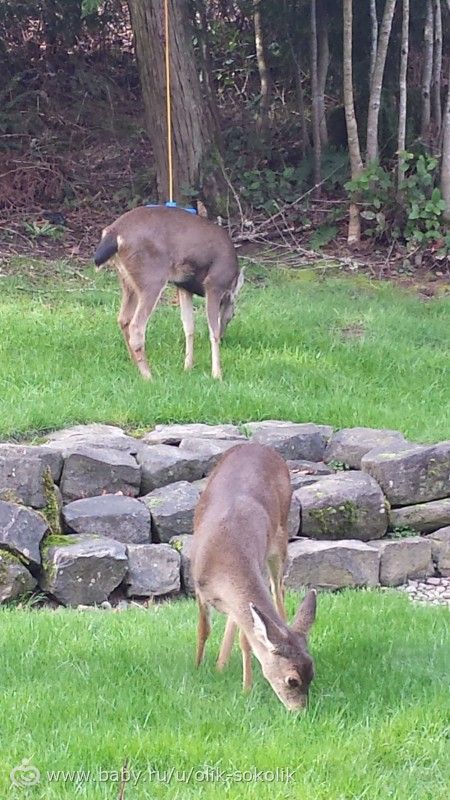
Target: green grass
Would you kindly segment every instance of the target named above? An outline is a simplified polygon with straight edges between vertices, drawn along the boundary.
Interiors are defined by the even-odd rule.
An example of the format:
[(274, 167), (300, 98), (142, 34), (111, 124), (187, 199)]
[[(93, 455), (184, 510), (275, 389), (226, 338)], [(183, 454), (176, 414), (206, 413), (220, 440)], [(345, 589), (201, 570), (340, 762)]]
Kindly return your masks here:
[[(450, 720), (448, 610), (434, 607), (415, 607), (399, 592), (349, 591), (321, 597), (310, 646), (318, 669), (308, 713), (298, 716), (284, 710), (256, 665), (254, 690), (247, 697), (240, 692), (241, 666), (237, 648), (227, 671), (219, 676), (213, 669), (224, 618), (216, 619), (204, 666), (197, 672), (194, 667), (196, 610), (192, 600), (121, 613), (101, 612), (0, 610), (0, 666), (2, 693), (0, 704), (0, 797), (17, 799), (60, 800), (67, 798), (118, 798), (118, 785), (113, 781), (49, 781), (47, 771), (91, 771), (97, 780), (101, 770), (118, 771), (127, 759), (134, 773), (159, 770), (161, 780), (165, 770), (204, 770), (209, 767), (227, 771), (293, 769), (294, 779), (288, 782), (201, 781), (198, 775), (185, 784), (174, 777), (169, 785), (142, 777), (135, 787), (128, 785), (125, 800), (164, 798), (279, 798), (297, 800), (443, 800), (448, 797)], [(10, 789), (9, 772), (26, 758), (41, 771), (41, 784), (30, 789)], [(288, 606), (292, 615), (297, 601), (291, 595)]]
[(161, 421), (244, 421), (252, 419), (279, 418), (327, 423), (337, 426), (365, 425), (398, 428), (414, 440), (429, 441), (450, 437), (450, 302), (444, 298), (427, 302), (387, 284), (375, 283), (362, 278), (326, 277), (310, 271), (252, 271), (222, 349), (225, 381), (221, 384), (210, 379), (210, 350), (202, 304), (197, 313), (196, 366), (192, 374), (183, 373), (183, 336), (178, 309), (165, 304), (157, 310), (148, 328), (147, 347), (155, 377), (154, 383), (143, 382), (129, 360), (116, 323), (119, 292), (114, 274), (86, 272), (86, 278), (69, 279), (67, 266), (62, 265), (53, 278), (43, 278), (35, 266), (36, 278), (20, 277), (26, 268), (20, 265), (18, 277), (1, 279), (0, 314), (0, 437), (20, 436), (79, 422), (101, 421), (133, 427), (148, 427)]

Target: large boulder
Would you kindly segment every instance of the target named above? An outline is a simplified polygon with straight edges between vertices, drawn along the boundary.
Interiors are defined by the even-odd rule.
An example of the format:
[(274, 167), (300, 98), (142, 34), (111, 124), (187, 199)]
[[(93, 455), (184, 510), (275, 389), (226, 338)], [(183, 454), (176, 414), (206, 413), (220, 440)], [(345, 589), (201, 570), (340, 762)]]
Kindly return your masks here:
[(0, 501), (0, 547), (5, 549), (23, 558), (31, 565), (37, 567), (41, 564), (40, 545), (49, 528), (47, 521), (41, 514), (16, 503)]
[(431, 544), (433, 562), (435, 562), (438, 572), (445, 577), (450, 577), (450, 526), (446, 526), (424, 537), (429, 540)]
[(333, 430), (331, 426), (308, 423), (298, 423), (279, 421), (265, 421), (261, 422), (250, 422), (245, 425), (245, 430), (251, 436), (251, 441), (255, 441), (272, 447), (287, 459), (305, 459), (311, 461), (322, 462), (326, 446)]
[(51, 536), (44, 550), (40, 585), (43, 590), (51, 594), (60, 602), (67, 606), (92, 605), (104, 602), (115, 588), (121, 583), (126, 573), (128, 564), (125, 544), (103, 537), (81, 536), (60, 537), (54, 544)]
[(118, 492), (128, 496), (135, 496), (139, 493), (141, 478), (141, 471), (134, 457), (123, 451), (113, 450), (109, 448), (102, 448), (81, 446), (69, 453), (65, 459), (60, 486), (64, 502), (95, 496), (107, 493), (112, 494)]
[(30, 592), (36, 587), (36, 580), (28, 571), (20, 561), (8, 552), (0, 551), (0, 604), (9, 601), (17, 599)]
[(382, 451), (377, 449), (366, 454), (361, 461), (362, 470), (371, 475), (379, 483), (391, 505), (396, 506), (401, 506), (431, 501), (450, 496), (450, 441), (430, 446), (420, 445), (406, 445), (393, 451), (389, 449)]
[(238, 440), (226, 439), (228, 440), (192, 438), (184, 438), (180, 444), (178, 450), (187, 457), (195, 460), (199, 470), (203, 476), (208, 475), (226, 451), (237, 445), (242, 445), (246, 443), (247, 439)]
[(198, 488), (187, 481), (180, 481), (168, 486), (157, 489), (141, 498), (141, 502), (145, 503), (152, 516), (152, 531), (158, 541), (168, 543), (173, 536), (188, 533), (193, 533), (194, 512), (200, 495)]
[(298, 536), (300, 531), (301, 515), (300, 502), (293, 492), (288, 518), (287, 527), (288, 538), (292, 539)]
[(190, 596), (195, 596), (195, 589), (191, 569), (193, 542), (194, 544), (194, 537), (189, 534), (182, 534), (171, 538), (170, 543), (171, 547), (179, 553), (181, 558), (181, 583), (183, 591)]
[(42, 447), (25, 446), (9, 444), (0, 444), (0, 498), (21, 502), (36, 509), (44, 508), (48, 501), (48, 495), (52, 488), (52, 483), (57, 482), (60, 478), (63, 462), (61, 454), (49, 451)]
[(404, 436), (398, 431), (360, 427), (342, 429), (333, 433), (326, 447), (324, 459), (326, 463), (336, 462), (342, 463), (353, 469), (361, 469), (361, 458), (374, 448), (384, 448), (388, 450), (392, 444), (407, 444)]
[(434, 574), (434, 570), (431, 555), (431, 543), (422, 537), (406, 537), (395, 539), (386, 539), (375, 542), (371, 542), (371, 546), (378, 550), (380, 557), (380, 584), (387, 586), (395, 586), (405, 584), (408, 579), (422, 578)]
[(300, 591), (305, 587), (312, 587), (332, 590), (347, 587), (377, 586), (378, 582), (379, 570), (379, 556), (377, 550), (361, 541), (351, 540), (345, 540), (336, 542), (300, 539), (288, 545), (288, 557), (285, 573), (285, 583), (286, 587)]
[(179, 553), (168, 544), (150, 544), (128, 545), (128, 569), (126, 580), (128, 596), (159, 596), (179, 593), (180, 589), (180, 566), (181, 558)]
[(48, 435), (44, 447), (48, 450), (58, 451), (66, 454), (82, 446), (104, 448), (118, 450), (134, 455), (138, 452), (141, 446), (141, 441), (127, 435), (118, 427), (104, 424), (92, 423), (94, 424), (72, 426), (66, 429), (55, 431)]
[(358, 539), (366, 541), (383, 537), (387, 529), (387, 512), (384, 496), (375, 480), (361, 472), (344, 472), (322, 477), (313, 484), (296, 490), (294, 494), (301, 506), (301, 535), (317, 539)]
[(151, 515), (145, 505), (135, 498), (118, 495), (107, 494), (100, 496), (77, 500), (68, 504), (63, 508), (62, 515), (64, 529), (69, 533), (80, 534), (95, 534), (111, 538), (124, 543), (151, 543)]
[(202, 478), (205, 473), (205, 458), (198, 458), (196, 453), (175, 446), (163, 444), (144, 445), (137, 456), (137, 460), (141, 467), (141, 494), (146, 494), (158, 488), (183, 480), (191, 482)]
[(420, 503), (415, 505), (392, 509), (389, 511), (389, 521), (391, 529), (402, 528), (408, 528), (414, 531), (421, 532), (431, 532), (450, 524), (450, 498), (448, 498), (425, 503)]
[(179, 445), (182, 440), (186, 438), (219, 439), (219, 440), (232, 439), (245, 439), (245, 437), (240, 431), (238, 427), (230, 424), (218, 425), (210, 425), (202, 423), (191, 423), (187, 424), (157, 425), (154, 430), (144, 435), (142, 439), (143, 443), (156, 444), (162, 444)]

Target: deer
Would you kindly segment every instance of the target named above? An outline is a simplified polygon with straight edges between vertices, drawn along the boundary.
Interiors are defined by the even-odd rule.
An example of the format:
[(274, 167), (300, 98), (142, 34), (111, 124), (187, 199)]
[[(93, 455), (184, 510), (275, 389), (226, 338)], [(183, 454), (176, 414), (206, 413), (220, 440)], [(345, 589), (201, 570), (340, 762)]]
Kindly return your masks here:
[(312, 589), (306, 594), (291, 625), (287, 623), (284, 601), (283, 576), (288, 544), (287, 523), (292, 493), (288, 468), (282, 457), (270, 447), (254, 443), (244, 443), (229, 449), (216, 465), (200, 498), (195, 512), (191, 567), (199, 613), (198, 621), (196, 665), (200, 666), (204, 657), (205, 645), (211, 630), (210, 613), (212, 607), (228, 616), (216, 666), (219, 671), (223, 670), (229, 661), (235, 635), (238, 628), (243, 668), (243, 691), (250, 691), (252, 684), (252, 652), (260, 663), (264, 676), (285, 707), (291, 711), (299, 711), (307, 706), (309, 687), (314, 676), (314, 662), (308, 651), (307, 636), (316, 616), (316, 590)]
[(170, 283), (177, 287), (181, 316), (185, 337), (185, 370), (191, 370), (194, 364), (194, 326), (193, 295), (205, 296), (207, 317), (212, 355), (212, 377), (221, 380), (220, 342), (234, 314), (236, 298), (243, 282), (243, 273), (240, 269), (232, 241), (227, 231), (204, 217), (194, 215), (181, 208), (143, 206), (126, 212), (102, 231), (101, 240), (94, 254), (94, 263), (98, 269), (114, 256), (122, 291), (122, 299), (118, 320), (129, 354), (144, 379), (152, 379), (151, 371), (145, 352), (145, 337), (148, 321), (166, 285)]

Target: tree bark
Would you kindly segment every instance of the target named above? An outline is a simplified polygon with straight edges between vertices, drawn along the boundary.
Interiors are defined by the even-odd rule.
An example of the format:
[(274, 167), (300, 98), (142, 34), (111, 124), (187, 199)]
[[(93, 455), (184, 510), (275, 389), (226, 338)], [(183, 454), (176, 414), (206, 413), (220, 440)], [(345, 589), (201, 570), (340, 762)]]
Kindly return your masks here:
[(401, 184), (404, 177), (404, 158), (403, 154), (406, 148), (406, 132), (407, 110), (407, 76), (409, 45), (409, 21), (410, 13), (409, 0), (403, 0), (402, 36), (401, 41), (401, 55), (400, 66), (399, 89), (399, 112), (398, 135), (398, 189), (400, 190)]
[(199, 36), (199, 40), (201, 57), (201, 69), (202, 73), (204, 90), (214, 121), (216, 128), (216, 135), (221, 141), (221, 123), (213, 77), (213, 70), (211, 56), (211, 49), (209, 33), (208, 22), (204, 0), (196, 0), (195, 6), (197, 17), (197, 28)]
[(375, 66), (378, 42), (378, 24), (376, 0), (370, 0), (371, 33), (371, 56), (370, 63), (369, 86), (371, 85)]
[(425, 142), (429, 142), (431, 118), (431, 85), (433, 70), (433, 9), (432, 0), (427, 0), (426, 13), (426, 18), (424, 30), (424, 54), (422, 80), (422, 108), (421, 131), (421, 137)]
[(325, 8), (319, 6), (318, 29), (318, 95), (319, 117), (321, 146), (326, 147), (328, 143), (328, 136), (325, 99), (326, 85), (330, 61), (329, 44), (329, 22)]
[(271, 88), (270, 73), (267, 64), (261, 4), (262, 0), (253, 0), (255, 41), (256, 57), (260, 81), (260, 97), (259, 112), (257, 122), (257, 129), (259, 133), (263, 133), (267, 131), (269, 124), (270, 92)]
[(311, 45), (311, 79), (312, 101), (312, 126), (313, 138), (314, 160), (314, 178), (317, 194), (319, 190), (318, 188), (321, 181), (321, 146), (320, 123), (320, 103), (319, 92), (318, 69), (318, 53), (317, 30), (317, 13), (316, 0), (311, 0), (310, 7), (310, 23)]
[[(183, 201), (191, 198), (196, 191), (212, 214), (224, 213), (225, 207), (222, 179), (222, 168), (220, 145), (217, 139), (211, 112), (207, 102), (202, 96), (194, 55), (187, 4), (173, 0), (169, 1), (170, 23), (169, 27), (171, 70), (171, 96), (173, 136), (174, 198)], [(158, 200), (168, 200), (169, 186), (165, 85), (164, 38), (164, 15), (163, 0), (128, 0), (144, 103), (146, 127), (152, 146), (156, 167)]]
[[(448, 89), (443, 124), (443, 136), (441, 170), (441, 191), (443, 199), (446, 203), (446, 208), (443, 215), (446, 222), (450, 224), (450, 70), (449, 68)], [(447, 0), (449, 7), (450, 12), (450, 0)]]
[[(354, 106), (353, 83), (352, 42), (353, 20), (353, 0), (343, 0), (343, 90), (348, 143), (352, 180), (356, 179), (363, 169), (359, 140), (358, 129)], [(360, 242), (360, 218), (358, 206), (351, 202), (349, 212), (348, 244), (354, 244)]]
[(442, 121), (441, 87), (442, 69), (442, 50), (443, 46), (442, 37), (442, 19), (441, 0), (434, 0), (434, 36), (433, 59), (432, 91), (431, 96), (433, 127), (433, 138), (435, 143), (439, 143)]
[(375, 161), (378, 157), (378, 134), (379, 114), (382, 88), (387, 52), (391, 33), (393, 17), (395, 10), (396, 0), (386, 0), (384, 11), (379, 33), (376, 57), (370, 89), (367, 129), (367, 150), (366, 159), (367, 163)]

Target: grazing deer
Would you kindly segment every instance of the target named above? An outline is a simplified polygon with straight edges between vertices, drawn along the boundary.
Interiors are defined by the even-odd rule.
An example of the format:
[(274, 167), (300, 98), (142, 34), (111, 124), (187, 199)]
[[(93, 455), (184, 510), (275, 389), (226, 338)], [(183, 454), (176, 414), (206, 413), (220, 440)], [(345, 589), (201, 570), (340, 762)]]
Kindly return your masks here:
[[(197, 667), (203, 659), (205, 644), (210, 632), (209, 610), (211, 605), (228, 616), (217, 664), (219, 671), (228, 663), (235, 633), (239, 627), (243, 664), (243, 688), (248, 691), (252, 684), (251, 650), (257, 656), (264, 675), (283, 704), (290, 710), (297, 710), (306, 706), (309, 686), (314, 675), (313, 662), (307, 647), (307, 635), (315, 618), (316, 592), (312, 589), (304, 599), (291, 626), (287, 625), (284, 605), (283, 574), (287, 551), (287, 521), (292, 494), (288, 468), (281, 456), (269, 447), (251, 443), (236, 446), (226, 452), (213, 471), (196, 509), (194, 528), (192, 570), (199, 609)], [(268, 588), (266, 567), (271, 586), (275, 608)]]
[(206, 297), (206, 309), (212, 352), (212, 376), (221, 379), (220, 351), (219, 346), (227, 325), (234, 315), (234, 303), (243, 281), (233, 244), (227, 232), (207, 219), (187, 213), (184, 209), (157, 207), (139, 207), (124, 214), (102, 231), (102, 237), (94, 256), (94, 262), (98, 268), (115, 255), (119, 278), (122, 288), (122, 302), (118, 319), (129, 353), (144, 378), (151, 378), (150, 368), (145, 355), (145, 334), (148, 320), (168, 282), (177, 286), (182, 320), (186, 341), (185, 370), (193, 367), (194, 318), (192, 298), (194, 294)]

